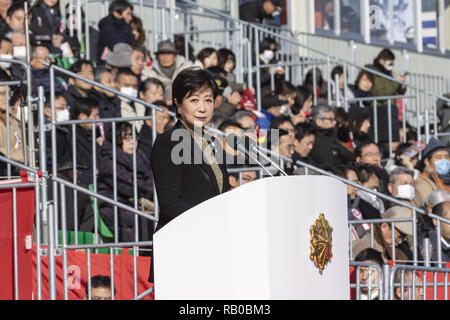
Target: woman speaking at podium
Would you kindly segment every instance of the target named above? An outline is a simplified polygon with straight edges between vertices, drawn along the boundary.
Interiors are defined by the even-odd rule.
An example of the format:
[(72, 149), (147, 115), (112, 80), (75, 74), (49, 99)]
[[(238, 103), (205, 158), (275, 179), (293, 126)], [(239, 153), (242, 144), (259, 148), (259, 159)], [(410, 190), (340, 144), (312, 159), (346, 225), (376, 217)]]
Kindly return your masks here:
[[(209, 199), (229, 190), (229, 180), (225, 165), (217, 161), (214, 151), (216, 150), (214, 144), (208, 142), (204, 135), (204, 129), (213, 116), (218, 89), (216, 82), (209, 72), (196, 68), (187, 68), (177, 76), (172, 85), (173, 104), (177, 109), (177, 121), (174, 127), (157, 137), (153, 147), (151, 164), (160, 207), (160, 214), (157, 226), (158, 230), (175, 218), (193, 207)], [(225, 157), (216, 157), (220, 159), (225, 159)]]

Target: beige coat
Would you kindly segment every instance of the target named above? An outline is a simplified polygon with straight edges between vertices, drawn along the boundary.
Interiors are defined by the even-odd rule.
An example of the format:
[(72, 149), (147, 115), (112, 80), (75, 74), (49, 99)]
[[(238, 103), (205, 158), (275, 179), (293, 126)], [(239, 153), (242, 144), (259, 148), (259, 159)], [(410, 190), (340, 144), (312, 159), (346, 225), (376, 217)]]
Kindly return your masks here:
[[(145, 116), (146, 107), (138, 103), (130, 103), (127, 99), (120, 97), (121, 103), (121, 116), (122, 118), (133, 117), (141, 117)], [(137, 132), (139, 133), (144, 123), (144, 121), (134, 121)], [(132, 124), (132, 122), (129, 123)]]
[(163, 83), (165, 89), (166, 97), (164, 98), (172, 98), (172, 84), (175, 79), (180, 72), (185, 69), (193, 66), (191, 61), (185, 59), (185, 57), (178, 55), (175, 64), (176, 64), (176, 68), (172, 78), (170, 78), (160, 70), (160, 67), (157, 60), (155, 60), (152, 66), (144, 68), (141, 78), (143, 82), (144, 81), (149, 78), (155, 78), (159, 80)]
[[(10, 150), (10, 159), (19, 162), (23, 162), (24, 161), (22, 133), (20, 123), (16, 118), (10, 115), (10, 132), (9, 136)], [(2, 112), (0, 114), (0, 152), (7, 157), (8, 156), (7, 143), (6, 113)]]

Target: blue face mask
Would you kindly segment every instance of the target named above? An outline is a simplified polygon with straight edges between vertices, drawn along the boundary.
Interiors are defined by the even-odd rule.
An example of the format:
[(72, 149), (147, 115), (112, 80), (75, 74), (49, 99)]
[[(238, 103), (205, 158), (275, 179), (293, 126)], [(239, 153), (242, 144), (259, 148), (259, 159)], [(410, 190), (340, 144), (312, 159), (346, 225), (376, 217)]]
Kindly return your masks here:
[(442, 176), (447, 175), (450, 171), (450, 161), (446, 159), (441, 159), (443, 160), (436, 161), (435, 164), (437, 173)]

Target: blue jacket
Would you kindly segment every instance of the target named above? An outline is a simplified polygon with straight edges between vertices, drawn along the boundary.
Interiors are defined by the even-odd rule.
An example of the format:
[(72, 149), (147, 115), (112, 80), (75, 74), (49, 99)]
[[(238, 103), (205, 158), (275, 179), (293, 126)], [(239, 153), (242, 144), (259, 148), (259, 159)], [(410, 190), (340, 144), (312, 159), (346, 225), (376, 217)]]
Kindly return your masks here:
[(261, 117), (257, 119), (256, 124), (260, 126), (260, 128), (265, 130), (268, 132), (270, 129), (272, 121), (276, 118), (277, 118), (277, 116), (265, 110), (261, 110), (261, 111), (264, 115), (264, 117)]

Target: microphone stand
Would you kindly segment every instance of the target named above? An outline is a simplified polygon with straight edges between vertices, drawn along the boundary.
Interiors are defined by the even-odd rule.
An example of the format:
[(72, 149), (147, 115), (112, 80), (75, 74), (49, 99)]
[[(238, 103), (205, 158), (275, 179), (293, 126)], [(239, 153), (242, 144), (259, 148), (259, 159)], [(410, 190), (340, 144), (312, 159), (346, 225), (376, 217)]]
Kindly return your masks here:
[(237, 144), (237, 148), (245, 154), (246, 154), (260, 166), (267, 173), (272, 177), (274, 176), (274, 175), (270, 173), (266, 167), (260, 162), (257, 159), (252, 153), (252, 151), (258, 154), (265, 160), (268, 162), (280, 172), (285, 176), (289, 176), (288, 175), (282, 168), (263, 153), (260, 149), (260, 148), (265, 150), (263, 151), (270, 153), (274, 153), (274, 152), (266, 149), (259, 146), (253, 140), (252, 142), (249, 146), (248, 151), (245, 145), (244, 141), (251, 141), (247, 136), (248, 139), (246, 139), (238, 138)]

